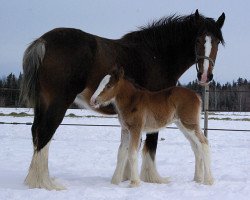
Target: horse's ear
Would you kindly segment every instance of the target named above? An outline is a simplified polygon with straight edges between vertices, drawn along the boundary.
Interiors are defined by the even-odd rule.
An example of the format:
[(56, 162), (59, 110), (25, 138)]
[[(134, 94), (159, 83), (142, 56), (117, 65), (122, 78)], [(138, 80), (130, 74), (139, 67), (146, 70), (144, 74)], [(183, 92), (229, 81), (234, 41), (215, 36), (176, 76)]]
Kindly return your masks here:
[(200, 17), (200, 15), (198, 9), (196, 9), (195, 16), (195, 20), (198, 21), (199, 21)]
[(221, 29), (224, 23), (225, 19), (225, 13), (223, 12), (221, 16), (220, 16), (216, 22), (217, 26)]

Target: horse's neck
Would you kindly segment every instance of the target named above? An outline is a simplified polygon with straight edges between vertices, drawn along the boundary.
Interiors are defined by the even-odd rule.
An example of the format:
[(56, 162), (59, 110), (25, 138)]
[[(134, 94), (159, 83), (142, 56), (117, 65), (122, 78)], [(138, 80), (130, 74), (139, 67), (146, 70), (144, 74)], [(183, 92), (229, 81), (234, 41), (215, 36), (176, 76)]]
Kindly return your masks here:
[(173, 32), (162, 34), (161, 30), (156, 30), (147, 34), (142, 32), (142, 36), (135, 32), (135, 37), (129, 38), (132, 42), (140, 44), (145, 51), (140, 50), (139, 55), (140, 53), (143, 60), (148, 55), (152, 57), (151, 62), (144, 62), (148, 63), (149, 67), (156, 66), (160, 67), (162, 72), (165, 74), (171, 74), (171, 80), (176, 79), (171, 82), (176, 82), (183, 73), (195, 63), (195, 42), (198, 31), (196, 27), (191, 27), (187, 29), (184, 29), (182, 33)]
[[(168, 71), (179, 73), (183, 73), (190, 67), (195, 63), (195, 35), (192, 35), (188, 34), (191, 36), (181, 38), (181, 37), (175, 42), (167, 41), (163, 42), (157, 41), (158, 42), (157, 46), (161, 46), (163, 48), (158, 49), (157, 48), (153, 51), (156, 55), (156, 59), (158, 54), (164, 66), (165, 67), (166, 67)], [(174, 71), (169, 69), (174, 68)]]

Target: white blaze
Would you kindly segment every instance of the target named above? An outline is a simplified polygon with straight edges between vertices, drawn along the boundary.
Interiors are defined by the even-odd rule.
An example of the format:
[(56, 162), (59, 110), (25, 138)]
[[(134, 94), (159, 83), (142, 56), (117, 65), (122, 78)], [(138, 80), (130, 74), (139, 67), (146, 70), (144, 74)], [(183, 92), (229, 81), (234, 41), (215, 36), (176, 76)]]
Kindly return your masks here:
[(93, 95), (92, 94), (91, 100), (93, 100), (102, 92), (106, 85), (110, 80), (111, 75), (106, 75), (102, 80), (99, 85), (97, 89)]
[[(211, 36), (206, 36), (205, 39), (205, 45), (204, 43), (205, 51), (205, 56), (209, 57), (211, 52), (212, 47), (211, 40)], [(203, 64), (204, 68), (201, 80), (201, 82), (206, 82), (207, 78), (207, 76), (209, 65), (209, 61), (208, 59), (204, 59), (204, 63)]]

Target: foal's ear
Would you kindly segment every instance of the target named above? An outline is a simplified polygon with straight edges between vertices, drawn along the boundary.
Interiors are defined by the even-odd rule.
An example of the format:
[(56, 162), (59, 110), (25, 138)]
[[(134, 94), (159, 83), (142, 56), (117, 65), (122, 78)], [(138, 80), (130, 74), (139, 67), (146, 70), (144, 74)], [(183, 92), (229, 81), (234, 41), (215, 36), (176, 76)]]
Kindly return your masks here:
[(221, 16), (220, 16), (216, 22), (217, 26), (221, 29), (224, 23), (225, 19), (225, 13), (223, 12)]
[(111, 71), (113, 72), (111, 73), (113, 77), (117, 80), (120, 80), (118, 79), (124, 76), (124, 72), (123, 67), (117, 67)]

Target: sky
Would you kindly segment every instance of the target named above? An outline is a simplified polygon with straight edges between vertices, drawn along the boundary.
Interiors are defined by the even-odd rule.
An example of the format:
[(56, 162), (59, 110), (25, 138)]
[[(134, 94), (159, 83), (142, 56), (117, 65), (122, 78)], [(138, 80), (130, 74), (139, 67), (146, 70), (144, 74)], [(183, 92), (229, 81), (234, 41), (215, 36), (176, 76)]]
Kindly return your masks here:
[[(27, 47), (32, 41), (48, 31), (57, 27), (68, 27), (77, 28), (93, 34), (112, 39), (116, 39), (121, 37), (125, 34), (151, 22), (156, 19), (173, 14), (186, 15), (193, 13), (197, 9), (205, 16), (217, 19), (225, 11), (226, 19), (222, 31), (226, 43), (225, 47), (221, 46), (219, 48), (214, 73), (214, 80), (222, 83), (229, 82), (236, 80), (240, 77), (250, 80), (250, 74), (249, 63), (250, 53), (249, 49), (250, 43), (250, 1), (244, 0), (156, 0), (78, 0), (71, 1), (61, 0), (0, 0), (0, 78), (14, 72), (17, 76), (22, 70), (22, 59), (23, 53)], [(186, 83), (196, 79), (196, 71), (193, 65), (180, 79), (180, 83)]]

